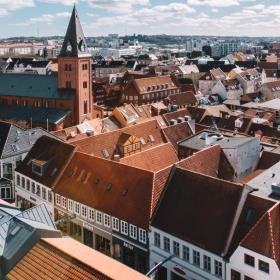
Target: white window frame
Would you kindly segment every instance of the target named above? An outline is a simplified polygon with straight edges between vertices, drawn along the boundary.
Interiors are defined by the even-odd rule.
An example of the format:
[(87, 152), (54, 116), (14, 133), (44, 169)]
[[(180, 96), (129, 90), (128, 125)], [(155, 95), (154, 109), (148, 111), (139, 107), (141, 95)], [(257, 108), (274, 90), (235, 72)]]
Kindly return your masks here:
[[(55, 199), (56, 205), (60, 205), (59, 206), (61, 205), (61, 196), (59, 194), (55, 194)], [(35, 186), (35, 188), (36, 188), (36, 187)]]
[(94, 209), (90, 208), (88, 210), (88, 218), (90, 221), (94, 221), (95, 219), (95, 213)]
[(68, 199), (68, 209), (70, 212), (74, 212), (74, 201), (70, 199)]
[(116, 231), (119, 231), (119, 219), (114, 217), (112, 217), (112, 229)]
[(121, 220), (121, 233), (125, 235), (128, 235), (128, 223), (124, 221)]
[[(81, 205), (81, 215), (82, 217), (87, 218), (88, 214), (88, 210), (86, 206), (85, 205)], [(83, 213), (84, 211), (82, 210), (85, 210), (85, 216)]]
[(136, 240), (137, 240), (137, 227), (134, 225), (130, 224), (129, 227), (129, 233), (130, 237)]
[[(103, 221), (103, 219), (102, 212), (98, 211), (96, 211), (96, 223), (102, 225)], [(99, 217), (100, 214), (101, 220), (101, 222), (98, 217)]]
[(62, 208), (67, 209), (67, 199), (65, 197), (61, 196), (61, 204)]
[(110, 228), (111, 220), (109, 215), (105, 214), (104, 215), (104, 226), (108, 227), (109, 228)]
[[(78, 215), (80, 215), (81, 210), (81, 206), (78, 202), (74, 202), (74, 213)], [(78, 210), (79, 211), (76, 210), (77, 208)]]
[(140, 228), (139, 229), (138, 233), (139, 231), (139, 241), (144, 244), (148, 243), (147, 242), (147, 235), (145, 230)]

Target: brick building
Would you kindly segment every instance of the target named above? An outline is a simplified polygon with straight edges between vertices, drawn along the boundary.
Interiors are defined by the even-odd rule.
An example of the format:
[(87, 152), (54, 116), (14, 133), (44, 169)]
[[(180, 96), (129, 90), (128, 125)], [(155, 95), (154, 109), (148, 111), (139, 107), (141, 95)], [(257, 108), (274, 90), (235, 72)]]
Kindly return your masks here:
[(91, 56), (88, 52), (82, 28), (79, 19), (76, 8), (74, 7), (60, 54), (58, 58), (58, 77), (54, 76), (49, 76), (29, 74), (0, 74), (0, 119), (8, 119), (24, 121), (31, 125), (39, 125), (54, 130), (82, 123), (85, 119), (92, 119), (93, 113), (92, 88), (92, 60)]

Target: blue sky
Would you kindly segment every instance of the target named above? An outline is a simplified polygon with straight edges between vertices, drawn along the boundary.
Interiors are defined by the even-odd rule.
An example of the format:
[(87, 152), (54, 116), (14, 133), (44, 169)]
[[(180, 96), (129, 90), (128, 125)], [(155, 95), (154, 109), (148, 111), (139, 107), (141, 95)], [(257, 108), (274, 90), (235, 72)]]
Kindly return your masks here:
[[(86, 36), (106, 35), (110, 33), (117, 33), (121, 35), (137, 33), (146, 34), (153, 34), (216, 35), (280, 36), (280, 0), (172, 0), (75, 0), (84, 30)], [(22, 36), (64, 35), (73, 5), (74, 0), (0, 0), (0, 37)]]

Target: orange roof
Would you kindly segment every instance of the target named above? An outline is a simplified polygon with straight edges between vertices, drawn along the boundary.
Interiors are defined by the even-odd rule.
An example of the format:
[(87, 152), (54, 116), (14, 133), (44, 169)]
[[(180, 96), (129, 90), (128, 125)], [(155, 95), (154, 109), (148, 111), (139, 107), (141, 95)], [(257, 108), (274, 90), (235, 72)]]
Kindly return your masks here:
[(8, 274), (8, 279), (57, 279), (71, 279), (76, 280), (84, 279), (101, 280), (139, 280), (150, 279), (134, 270), (103, 254), (98, 252), (83, 244), (71, 238), (44, 238), (37, 243), (19, 262)]
[(259, 221), (249, 232), (242, 241), (240, 245), (251, 250), (268, 257), (275, 260), (279, 268), (280, 266), (280, 245), (279, 241), (280, 235), (280, 204), (278, 203), (267, 212), (263, 216)]
[(93, 208), (143, 228), (148, 229), (150, 221), (152, 204), (152, 197), (154, 181), (154, 173), (149, 171), (122, 164), (114, 161), (108, 160), (78, 152), (76, 152), (61, 177), (55, 188), (54, 192)]
[(155, 172), (160, 170), (177, 162), (178, 158), (174, 149), (170, 143), (166, 143), (161, 145), (147, 150), (121, 159), (121, 163), (139, 168), (144, 169)]
[[(96, 156), (104, 158), (104, 149), (106, 149), (108, 153), (111, 160), (116, 152), (117, 154), (119, 137), (124, 133), (134, 136), (138, 138), (143, 138), (146, 144), (143, 144), (141, 149), (146, 150), (154, 146), (156, 146), (165, 142), (165, 140), (161, 132), (161, 129), (156, 119), (141, 123), (111, 132), (101, 134), (77, 141), (72, 142), (73, 145), (79, 146), (79, 151)], [(155, 141), (151, 142), (149, 135), (152, 135)]]

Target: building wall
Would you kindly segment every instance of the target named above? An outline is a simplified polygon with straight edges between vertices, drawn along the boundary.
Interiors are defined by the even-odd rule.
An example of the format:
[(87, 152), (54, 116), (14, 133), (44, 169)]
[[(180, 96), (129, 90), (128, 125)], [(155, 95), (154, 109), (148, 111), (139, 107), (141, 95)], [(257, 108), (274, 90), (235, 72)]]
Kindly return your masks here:
[[(278, 267), (274, 260), (250, 250), (243, 247), (239, 246), (230, 258), (229, 262), (226, 269), (226, 273), (227, 279), (231, 279), (231, 270), (235, 270), (241, 274), (240, 280), (245, 280), (245, 276), (250, 277), (255, 280), (273, 280), (280, 279), (280, 272)], [(258, 269), (258, 264), (259, 260), (269, 263), (269, 273), (264, 272)], [(246, 254), (255, 258), (255, 266), (253, 267), (249, 265), (244, 263), (244, 255)]]
[[(58, 87), (62, 89), (65, 88), (72, 88), (76, 90), (75, 98), (74, 117), (74, 125), (82, 123), (86, 119), (92, 119), (92, 107), (93, 103), (92, 90), (92, 76), (91, 61), (91, 57), (78, 58), (72, 57), (58, 57)], [(71, 71), (69, 68), (71, 64)], [(66, 67), (68, 65), (68, 70)]]
[(260, 89), (262, 96), (262, 101), (268, 101), (273, 99), (280, 98), (280, 90), (273, 91), (271, 90), (264, 84), (261, 88), (261, 91)]
[(198, 81), (199, 85), (199, 91), (205, 96), (211, 95), (212, 94), (212, 90), (216, 84), (217, 82), (218, 81), (206, 80), (200, 80)]
[[(167, 270), (167, 280), (172, 280), (171, 273), (178, 275), (183, 279), (204, 280), (212, 280), (225, 279), (225, 264), (224, 260), (220, 257), (193, 244), (184, 241), (174, 236), (160, 230), (152, 226), (150, 233), (150, 266), (151, 268), (171, 255), (176, 255), (173, 248), (173, 243), (174, 241), (178, 243), (180, 249), (179, 256), (176, 256), (168, 262), (163, 265)], [(193, 264), (193, 251), (199, 252), (200, 256), (200, 266)], [(204, 256), (210, 257), (210, 262), (211, 272), (207, 272), (204, 268)], [(163, 237), (169, 238), (170, 242), (170, 252), (166, 251), (163, 246), (164, 242)], [(215, 275), (215, 261), (221, 263), (221, 276)], [(189, 260), (184, 260), (183, 255), (183, 246), (189, 248)], [(155, 233), (160, 234), (161, 243), (159, 248), (155, 243)]]

